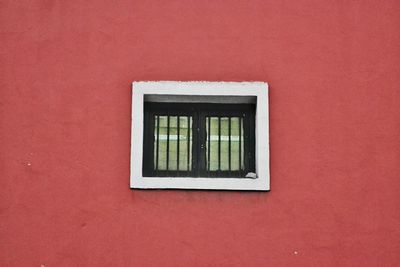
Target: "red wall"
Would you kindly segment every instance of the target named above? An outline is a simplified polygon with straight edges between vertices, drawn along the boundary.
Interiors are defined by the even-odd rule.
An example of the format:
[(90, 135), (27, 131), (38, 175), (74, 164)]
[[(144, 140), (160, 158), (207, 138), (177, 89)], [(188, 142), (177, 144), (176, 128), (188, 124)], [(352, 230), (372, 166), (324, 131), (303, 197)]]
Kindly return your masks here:
[[(0, 266), (205, 266), (393, 266), (400, 263), (400, 90), (400, 1), (392, 1), (57, 1), (45, 0), (19, 1), (3, 0), (0, 4), (1, 33), (0, 124)], [(141, 191), (129, 189), (131, 84), (135, 80), (154, 80), (267, 81), (270, 85), (271, 191), (267, 193), (204, 191)]]

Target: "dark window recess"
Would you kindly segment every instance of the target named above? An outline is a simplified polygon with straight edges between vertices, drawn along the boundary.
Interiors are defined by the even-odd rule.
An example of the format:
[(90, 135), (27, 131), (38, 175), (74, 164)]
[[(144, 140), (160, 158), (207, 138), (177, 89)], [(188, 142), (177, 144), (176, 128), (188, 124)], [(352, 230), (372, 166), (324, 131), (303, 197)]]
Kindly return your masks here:
[(255, 104), (215, 104), (193, 103), (167, 103), (145, 102), (144, 107), (144, 124), (143, 177), (245, 177), (248, 172), (255, 172)]

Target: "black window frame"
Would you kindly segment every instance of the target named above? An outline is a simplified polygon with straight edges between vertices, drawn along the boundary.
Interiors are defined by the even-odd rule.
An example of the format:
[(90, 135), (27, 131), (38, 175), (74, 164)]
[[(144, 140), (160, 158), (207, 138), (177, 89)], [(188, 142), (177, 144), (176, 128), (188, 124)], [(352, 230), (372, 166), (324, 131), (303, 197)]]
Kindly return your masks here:
[[(219, 178), (223, 177), (228, 178), (245, 178), (246, 174), (250, 172), (255, 172), (255, 116), (256, 104), (233, 104), (211, 103), (178, 103), (156, 102), (144, 102), (144, 109), (143, 148), (143, 164), (142, 173), (143, 177), (186, 177)], [(165, 170), (154, 170), (154, 145), (155, 137), (154, 133), (155, 123), (155, 116), (178, 116), (183, 117), (192, 116), (192, 154), (191, 171)], [(243, 152), (244, 168), (237, 171), (221, 171), (223, 170), (211, 171), (207, 171), (206, 160), (207, 155), (206, 146), (206, 117), (241, 117), (243, 121), (244, 154)]]

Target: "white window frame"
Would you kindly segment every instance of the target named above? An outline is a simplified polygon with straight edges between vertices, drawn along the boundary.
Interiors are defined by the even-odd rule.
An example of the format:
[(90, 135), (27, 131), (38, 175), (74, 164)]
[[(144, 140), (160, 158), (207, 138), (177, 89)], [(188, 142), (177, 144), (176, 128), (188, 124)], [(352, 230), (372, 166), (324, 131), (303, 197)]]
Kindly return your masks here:
[[(132, 82), (132, 117), (131, 140), (131, 168), (130, 187), (142, 189), (198, 189), (231, 190), (246, 190), (269, 191), (270, 187), (269, 154), (269, 122), (268, 99), (268, 84), (264, 82), (177, 82), (169, 81), (149, 82)], [(255, 161), (257, 178), (220, 178), (182, 177), (143, 177), (142, 172), (143, 164), (143, 153), (144, 101), (145, 95), (170, 96), (187, 96), (195, 100), (197, 96), (201, 103), (201, 96), (213, 96), (218, 100), (225, 99), (229, 102), (229, 97), (234, 96), (249, 97), (256, 97), (255, 133), (255, 141), (256, 145), (255, 154)]]

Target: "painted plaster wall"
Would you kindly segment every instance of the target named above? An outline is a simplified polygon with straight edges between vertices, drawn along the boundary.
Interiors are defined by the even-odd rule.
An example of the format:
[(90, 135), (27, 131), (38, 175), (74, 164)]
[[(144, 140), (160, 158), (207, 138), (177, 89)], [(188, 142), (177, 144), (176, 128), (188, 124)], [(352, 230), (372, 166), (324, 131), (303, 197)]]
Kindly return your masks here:
[[(396, 266), (400, 260), (400, 123), (400, 48), (400, 1), (52, 1), (19, 1), (1, 0), (0, 5), (1, 36), (0, 61), (0, 266), (256, 266)], [(271, 193), (181, 191), (131, 191), (129, 186), (131, 84), (132, 80), (191, 80), (232, 81), (253, 80), (268, 81), (270, 91)]]

